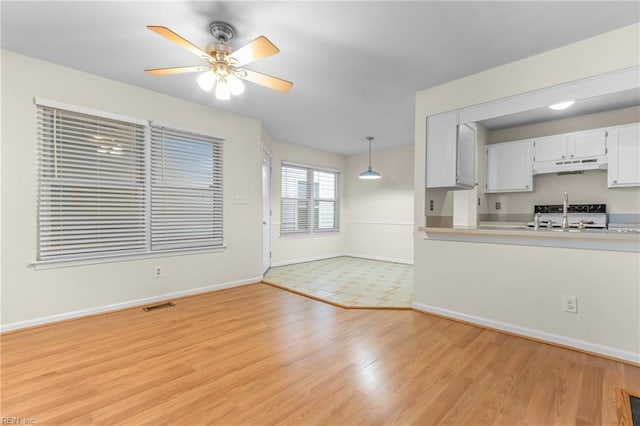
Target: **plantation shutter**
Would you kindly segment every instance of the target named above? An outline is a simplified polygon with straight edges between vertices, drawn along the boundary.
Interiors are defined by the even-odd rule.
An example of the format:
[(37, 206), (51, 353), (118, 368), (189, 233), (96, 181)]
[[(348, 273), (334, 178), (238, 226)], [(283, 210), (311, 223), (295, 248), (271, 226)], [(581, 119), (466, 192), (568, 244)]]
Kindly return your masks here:
[(39, 242), (38, 257), (40, 261), (99, 257), (143, 252), (146, 247), (145, 125), (91, 115), (39, 104), (37, 108), (37, 129), (39, 176), (39, 195), (38, 218)]
[(308, 169), (294, 166), (282, 165), (281, 211), (281, 234), (291, 233), (310, 232), (311, 228), (310, 207), (310, 199), (312, 191), (311, 181), (309, 177)]
[(335, 173), (320, 171), (314, 171), (314, 231), (334, 231), (339, 229), (337, 218), (338, 218), (336, 197), (337, 189), (337, 174)]
[(164, 250), (190, 248), (219, 247), (223, 245), (223, 148), (221, 140), (212, 137), (159, 126), (151, 124), (151, 250)]
[(281, 234), (321, 232), (326, 231), (337, 231), (339, 227), (338, 202), (337, 192), (338, 188), (338, 172), (321, 170), (287, 163), (282, 164), (281, 213)]

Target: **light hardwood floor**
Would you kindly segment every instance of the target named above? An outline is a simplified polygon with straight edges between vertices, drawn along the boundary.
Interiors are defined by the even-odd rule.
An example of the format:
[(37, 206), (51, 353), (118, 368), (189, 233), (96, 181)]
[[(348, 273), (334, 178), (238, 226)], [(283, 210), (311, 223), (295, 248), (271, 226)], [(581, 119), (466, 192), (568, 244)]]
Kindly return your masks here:
[(273, 424), (446, 424), (455, 425), (480, 424), (616, 424), (616, 387), (640, 393), (640, 368), (415, 312), (386, 310), (346, 310), (261, 284), (257, 284), (181, 299), (171, 308), (150, 312), (134, 309), (6, 334), (1, 339), (1, 415), (32, 419), (38, 424)]

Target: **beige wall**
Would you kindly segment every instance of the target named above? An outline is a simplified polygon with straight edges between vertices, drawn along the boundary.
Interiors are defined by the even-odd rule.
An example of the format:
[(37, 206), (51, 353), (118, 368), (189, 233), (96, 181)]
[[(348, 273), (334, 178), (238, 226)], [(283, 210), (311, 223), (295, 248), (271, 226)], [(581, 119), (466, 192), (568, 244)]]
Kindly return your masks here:
[[(279, 265), (321, 258), (332, 257), (342, 254), (345, 244), (344, 215), (344, 178), (345, 160), (344, 156), (296, 145), (273, 141), (267, 146), (270, 150), (272, 159), (272, 265)], [(280, 236), (280, 219), (281, 207), (280, 203), (281, 187), (281, 166), (283, 161), (295, 162), (307, 165), (335, 169), (340, 171), (339, 186), (341, 217), (340, 231), (333, 233), (321, 233), (311, 236)]]
[[(2, 78), (1, 182), (2, 214), (2, 325), (113, 305), (206, 287), (260, 279), (261, 149), (261, 126), (260, 122), (77, 71), (3, 50), (1, 54)], [(152, 119), (219, 135), (224, 138), (224, 239), (227, 249), (219, 253), (176, 256), (40, 270), (28, 266), (36, 257), (37, 217), (36, 108), (33, 101), (34, 96), (144, 119)], [(165, 277), (153, 278), (154, 265), (163, 265)], [(239, 195), (247, 195), (249, 202), (245, 205), (237, 205), (234, 198)]]
[(354, 255), (409, 263), (413, 263), (413, 145), (400, 148), (381, 151), (372, 151), (372, 168), (381, 173), (382, 178), (378, 180), (362, 180), (358, 178), (359, 174), (368, 168), (368, 154), (351, 155), (347, 157), (345, 174), (344, 178), (347, 207), (343, 217), (346, 223), (347, 235), (346, 253)]
[[(640, 256), (636, 253), (626, 253), (473, 243), (462, 243), (427, 240), (419, 232), (415, 239), (415, 278), (414, 301), (420, 305), (508, 325), (512, 328), (562, 337), (569, 343), (574, 339), (640, 360)], [(416, 93), (415, 128), (415, 214), (417, 227), (425, 222), (425, 191), (424, 187), (426, 135), (425, 120), (430, 115), (469, 106), (638, 65), (640, 61), (640, 25), (636, 24), (516, 62)], [(565, 314), (560, 310), (562, 294), (578, 296), (579, 314)]]
[[(275, 266), (308, 260), (343, 255), (350, 255), (376, 259), (412, 263), (413, 259), (413, 146), (373, 152), (373, 168), (382, 173), (383, 178), (377, 181), (365, 181), (358, 179), (359, 173), (367, 168), (368, 153), (348, 156), (330, 153), (302, 146), (273, 141), (265, 144), (272, 156), (272, 262)], [(281, 162), (286, 161), (340, 170), (340, 206), (341, 228), (339, 233), (321, 234), (310, 236), (280, 236), (280, 204)]]

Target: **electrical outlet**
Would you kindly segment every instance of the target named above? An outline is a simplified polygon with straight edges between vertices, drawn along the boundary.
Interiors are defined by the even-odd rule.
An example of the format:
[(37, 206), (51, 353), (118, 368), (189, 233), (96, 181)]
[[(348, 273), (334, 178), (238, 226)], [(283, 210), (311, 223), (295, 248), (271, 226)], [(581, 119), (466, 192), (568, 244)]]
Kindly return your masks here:
[(158, 265), (154, 267), (154, 278), (161, 278), (163, 275), (163, 267), (160, 265)]
[(430, 199), (429, 206), (430, 211), (433, 211), (434, 209), (434, 202), (435, 201), (431, 200)]
[(496, 210), (500, 210), (501, 208), (501, 202), (496, 202), (495, 204), (495, 208)]
[(562, 295), (562, 307), (564, 312), (573, 313), (577, 313), (577, 297), (575, 296), (564, 295), (563, 297)]

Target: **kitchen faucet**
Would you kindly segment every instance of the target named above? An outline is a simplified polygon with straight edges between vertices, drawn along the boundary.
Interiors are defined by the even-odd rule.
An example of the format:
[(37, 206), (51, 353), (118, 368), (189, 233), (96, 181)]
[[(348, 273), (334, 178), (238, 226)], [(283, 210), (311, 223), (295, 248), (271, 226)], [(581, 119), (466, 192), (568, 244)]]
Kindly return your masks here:
[(568, 194), (566, 191), (564, 194), (563, 208), (563, 212), (561, 229), (564, 230), (569, 230), (568, 209)]

